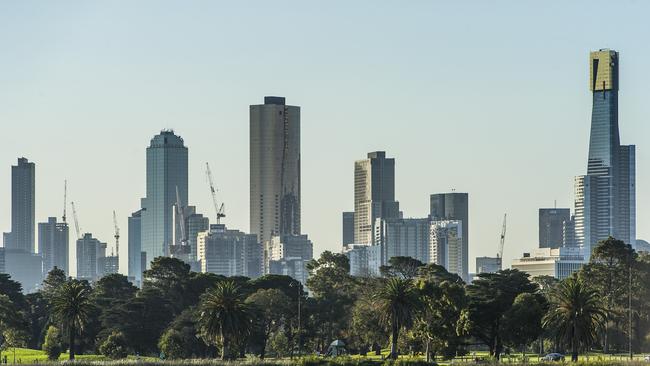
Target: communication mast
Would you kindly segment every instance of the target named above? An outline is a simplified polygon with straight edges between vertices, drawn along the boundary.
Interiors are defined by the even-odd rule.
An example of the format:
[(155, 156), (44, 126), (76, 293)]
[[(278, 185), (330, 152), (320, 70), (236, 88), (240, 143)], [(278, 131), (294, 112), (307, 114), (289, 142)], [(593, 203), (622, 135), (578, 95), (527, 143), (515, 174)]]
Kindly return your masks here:
[(66, 223), (66, 215), (67, 197), (67, 180), (64, 180), (64, 194), (63, 211), (63, 215), (62, 217), (63, 223)]
[(118, 225), (115, 211), (113, 209), (113, 214), (114, 232), (115, 244), (116, 256), (119, 256), (119, 240), (120, 236), (119, 229)]

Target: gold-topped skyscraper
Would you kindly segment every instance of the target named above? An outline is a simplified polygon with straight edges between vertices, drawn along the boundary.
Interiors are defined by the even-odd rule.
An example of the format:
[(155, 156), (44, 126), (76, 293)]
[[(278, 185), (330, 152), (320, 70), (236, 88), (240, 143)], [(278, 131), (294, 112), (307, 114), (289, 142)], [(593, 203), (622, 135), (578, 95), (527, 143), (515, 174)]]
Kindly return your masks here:
[(618, 90), (618, 52), (607, 49), (600, 49), (602, 50), (590, 52), (590, 91)]

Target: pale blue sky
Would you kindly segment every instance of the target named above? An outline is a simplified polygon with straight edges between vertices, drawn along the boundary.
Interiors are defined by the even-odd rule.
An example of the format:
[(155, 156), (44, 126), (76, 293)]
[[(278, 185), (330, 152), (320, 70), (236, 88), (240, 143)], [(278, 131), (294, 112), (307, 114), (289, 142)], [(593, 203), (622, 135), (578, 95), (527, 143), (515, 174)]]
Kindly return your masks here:
[(503, 212), (509, 213), (505, 257), (506, 263), (537, 245), (537, 209), (557, 202), (560, 207), (572, 206), (573, 176), (585, 173), (591, 101), (588, 89), (588, 51), (608, 46), (621, 52), (620, 130), (623, 143), (637, 145), (637, 229), (639, 238), (650, 238), (648, 172), (650, 53), (648, 46), (650, 4), (642, 1), (445, 1), (223, 1), (0, 1), (0, 123), (3, 139), (0, 150), (0, 231), (10, 229), (10, 166), (22, 155), (37, 163), (37, 221), (61, 215), (63, 180), (68, 178), (69, 198), (77, 203), (81, 228), (112, 244), (112, 211), (116, 209), (126, 244), (127, 215), (138, 209), (145, 182), (145, 149), (151, 137), (163, 128), (175, 128), (190, 149), (190, 200), (202, 213), (214, 216), (204, 172), (205, 161), (209, 161), (227, 208), (227, 225), (248, 231), (248, 105), (261, 103), (264, 95), (285, 95), (288, 103), (302, 106), (302, 229), (314, 240), (316, 252), (340, 249), (340, 212), (353, 208), (353, 161), (374, 150), (384, 150), (397, 160), (396, 195), (406, 216), (419, 217), (428, 214), (428, 194), (453, 189), (470, 193), (470, 270), (474, 269), (474, 257), (496, 254)]

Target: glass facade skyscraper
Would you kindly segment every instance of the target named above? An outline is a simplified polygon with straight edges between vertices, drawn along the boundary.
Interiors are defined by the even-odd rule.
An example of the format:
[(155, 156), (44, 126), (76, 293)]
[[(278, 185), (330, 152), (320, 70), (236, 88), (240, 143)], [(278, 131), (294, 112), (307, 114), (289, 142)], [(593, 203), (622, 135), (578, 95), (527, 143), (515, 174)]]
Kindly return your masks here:
[(468, 255), (469, 241), (469, 200), (468, 193), (454, 192), (448, 193), (430, 194), (430, 219), (435, 220), (459, 220), (462, 224), (460, 227), (462, 231), (461, 235), (462, 243), (462, 247), (460, 251), (462, 258), (460, 263), (461, 269), (458, 274), (466, 281), (469, 281), (469, 259)]
[(35, 242), (35, 164), (29, 161), (25, 158), (19, 158), (17, 165), (12, 166), (12, 193), (11, 200), (12, 204), (11, 213), (11, 232), (9, 235), (9, 242), (4, 244), (11, 249), (17, 249), (29, 253), (36, 253)]
[(612, 50), (604, 49), (590, 53), (590, 88), (593, 100), (587, 174), (575, 178), (575, 244), (582, 246), (588, 259), (595, 244), (599, 241), (611, 236), (634, 246), (636, 233), (635, 228), (635, 151), (634, 145), (624, 146), (620, 145), (618, 121), (619, 54)]
[(146, 253), (147, 265), (156, 257), (169, 255), (169, 246), (180, 243), (180, 227), (175, 228), (174, 215), (174, 206), (177, 200), (177, 190), (183, 205), (187, 205), (188, 199), (188, 149), (184, 145), (183, 139), (170, 130), (164, 130), (159, 134), (153, 137), (146, 153), (146, 197), (142, 199), (141, 226), (141, 250)]

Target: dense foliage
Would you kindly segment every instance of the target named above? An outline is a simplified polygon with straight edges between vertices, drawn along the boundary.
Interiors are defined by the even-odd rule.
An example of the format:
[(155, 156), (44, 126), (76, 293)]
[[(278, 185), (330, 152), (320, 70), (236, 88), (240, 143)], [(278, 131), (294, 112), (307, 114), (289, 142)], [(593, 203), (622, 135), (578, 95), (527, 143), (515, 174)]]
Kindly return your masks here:
[(56, 267), (44, 281), (38, 292), (24, 295), (19, 284), (6, 275), (0, 273), (0, 332), (4, 349), (24, 346), (45, 350), (52, 360), (69, 349), (71, 358), (77, 353), (100, 353), (112, 358), (121, 358), (129, 355), (154, 356), (169, 359), (207, 358), (237, 359), (251, 354), (260, 357), (293, 357), (297, 354), (328, 354), (332, 341), (341, 340), (350, 354), (365, 354), (390, 348), (389, 358), (407, 354), (423, 354), (428, 361), (437, 358), (447, 359), (479, 349), (487, 349), (496, 360), (509, 351), (543, 353), (551, 351), (570, 353), (575, 360), (579, 353), (591, 350), (626, 351), (630, 337), (634, 352), (650, 351), (650, 290), (646, 284), (650, 281), (650, 257), (610, 237), (595, 248), (591, 261), (571, 277), (561, 281), (548, 277), (531, 278), (523, 272), (511, 270), (480, 274), (469, 285), (437, 264), (425, 264), (408, 257), (394, 257), (380, 270), (381, 276), (354, 277), (349, 274), (350, 265), (345, 255), (326, 252), (308, 264), (309, 278), (304, 289), (301, 283), (287, 276), (268, 275), (255, 279), (196, 273), (180, 260), (171, 258), (156, 258), (144, 273), (142, 287), (138, 289), (123, 275), (111, 274), (93, 283), (68, 278)]

